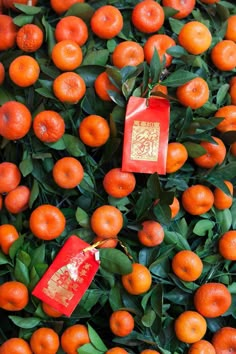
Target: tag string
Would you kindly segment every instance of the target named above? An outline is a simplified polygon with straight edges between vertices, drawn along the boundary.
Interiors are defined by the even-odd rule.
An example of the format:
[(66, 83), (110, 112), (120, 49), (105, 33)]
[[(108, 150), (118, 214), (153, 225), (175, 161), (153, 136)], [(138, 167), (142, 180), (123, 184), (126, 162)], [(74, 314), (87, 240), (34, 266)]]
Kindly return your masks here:
[(106, 238), (106, 239), (98, 241), (83, 249), (83, 252), (89, 251), (97, 247), (98, 246), (102, 245), (106, 243), (106, 241), (113, 240), (117, 240), (120, 245), (123, 249), (126, 255), (127, 255), (129, 259), (133, 261), (133, 258), (129, 252), (127, 248), (122, 241), (117, 238)]

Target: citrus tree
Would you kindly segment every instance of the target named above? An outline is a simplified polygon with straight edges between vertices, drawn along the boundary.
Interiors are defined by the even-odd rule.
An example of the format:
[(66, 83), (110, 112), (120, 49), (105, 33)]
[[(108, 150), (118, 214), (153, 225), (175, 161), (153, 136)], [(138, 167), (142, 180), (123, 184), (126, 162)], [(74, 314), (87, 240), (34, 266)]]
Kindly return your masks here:
[[(16, 1), (2, 0), (1, 4), (0, 25), (0, 266), (0, 310), (2, 322), (0, 334), (0, 353), (25, 353), (136, 354), (227, 353), (236, 346), (235, 281), (236, 204), (234, 196), (236, 175), (236, 9), (234, 1), (200, 0), (179, 1), (175, 0), (113, 1)], [(122, 169), (122, 159), (130, 141), (124, 141), (127, 106), (133, 97), (142, 99), (148, 105), (150, 99), (170, 105), (167, 143), (162, 152), (164, 157), (164, 172)], [(34, 295), (33, 291), (72, 235), (88, 246), (90, 251), (99, 255), (99, 267), (83, 292), (77, 282), (75, 292), (81, 292), (81, 297), (70, 316)], [(71, 279), (65, 273), (54, 288), (52, 296)], [(87, 276), (87, 270), (83, 269), (82, 282)], [(65, 301), (70, 301), (69, 292), (65, 296)]]

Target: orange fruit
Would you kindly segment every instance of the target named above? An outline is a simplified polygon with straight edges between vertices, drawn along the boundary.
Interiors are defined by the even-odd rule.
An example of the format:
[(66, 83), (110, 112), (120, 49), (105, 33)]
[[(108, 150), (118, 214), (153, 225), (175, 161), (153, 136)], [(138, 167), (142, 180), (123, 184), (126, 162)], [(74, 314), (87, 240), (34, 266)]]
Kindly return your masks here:
[(109, 319), (109, 325), (111, 330), (113, 334), (120, 337), (124, 337), (130, 334), (133, 330), (135, 325), (133, 316), (127, 311), (125, 310), (115, 310), (111, 315)]
[(151, 90), (151, 96), (154, 92), (154, 94), (163, 93), (164, 95), (168, 95), (168, 88), (166, 86), (162, 85), (159, 83), (155, 85)]
[(40, 112), (34, 117), (33, 124), (33, 129), (34, 133), (39, 140), (43, 142), (50, 143), (56, 142), (57, 141), (64, 135), (65, 129), (65, 123), (63, 118), (58, 112), (50, 110), (45, 110)]
[(219, 329), (213, 334), (212, 341), (212, 343), (215, 349), (216, 353), (217, 354), (225, 353), (226, 354), (231, 354), (229, 353), (235, 354), (236, 340), (236, 329), (232, 327), (223, 327)]
[(228, 289), (224, 284), (220, 283), (211, 282), (203, 284), (195, 291), (194, 296), (194, 305), (197, 311), (203, 316), (209, 318), (214, 318), (222, 315), (228, 310), (231, 305), (232, 299), (231, 295)]
[(22, 283), (14, 280), (3, 283), (3, 284), (0, 285), (0, 308), (1, 308), (7, 311), (19, 311), (23, 310), (28, 303), (29, 301), (29, 295), (27, 287)]
[(0, 85), (2, 85), (5, 79), (5, 70), (4, 66), (2, 62), (0, 62)]
[[(31, 126), (32, 120), (31, 112), (29, 110), (25, 105), (19, 102), (15, 101), (6, 101), (0, 108), (0, 129), (1, 135), (5, 138), (9, 140), (17, 140), (23, 138), (29, 131)], [(7, 121), (6, 119), (7, 116)]]
[(221, 0), (199, 0), (203, 3), (210, 4), (214, 4), (220, 1)]
[(16, 43), (19, 48), (20, 49), (25, 52), (34, 52), (36, 51), (42, 46), (44, 38), (44, 34), (41, 28), (33, 23), (29, 23), (24, 25), (18, 30), (16, 37)]
[(216, 127), (216, 128), (220, 133), (224, 133), (228, 131), (235, 130), (236, 130), (236, 106), (234, 105), (226, 105), (228, 106), (224, 106), (218, 109), (214, 116), (216, 117), (223, 118), (224, 118)]
[(118, 166), (117, 168), (113, 168), (108, 171), (105, 175), (103, 179), (103, 186), (106, 192), (111, 196), (115, 198), (122, 198), (127, 196), (131, 193), (132, 193), (135, 188), (136, 184), (136, 179), (134, 173), (130, 172), (123, 172)]
[(219, 42), (212, 48), (211, 53), (211, 58), (212, 62), (216, 67), (218, 69), (221, 71), (229, 71), (233, 70), (236, 66), (236, 44), (234, 41), (225, 39), (226, 40), (222, 40)]
[[(235, 247), (236, 239), (236, 231), (234, 230), (230, 230), (226, 232), (220, 237), (218, 247), (219, 252), (222, 257), (229, 260), (236, 260), (236, 251)], [(0, 240), (0, 244), (1, 246), (1, 242)]]
[(78, 74), (74, 72), (64, 72), (56, 77), (53, 82), (53, 92), (54, 94), (58, 100), (64, 103), (72, 104), (76, 104), (84, 95), (86, 91), (86, 86), (84, 81), (82, 77)]
[(30, 339), (30, 346), (34, 354), (46, 354), (44, 353), (51, 354), (56, 354), (59, 348), (60, 344), (59, 336), (53, 329), (45, 327), (41, 327), (34, 331)]
[(3, 198), (1, 194), (0, 195), (0, 210), (2, 210), (3, 204)]
[(63, 40), (71, 40), (75, 42), (80, 46), (83, 46), (86, 42), (88, 38), (88, 28), (86, 24), (80, 17), (74, 16), (67, 16), (61, 18), (56, 25), (54, 34), (55, 36), (56, 41), (59, 42)]
[(1, 37), (0, 46), (0, 51), (4, 51), (14, 47), (14, 46), (16, 42), (16, 37), (18, 29), (18, 27), (14, 24), (13, 19), (12, 17), (4, 14), (0, 14), (0, 39)]
[(137, 3), (134, 7), (132, 11), (131, 20), (136, 29), (137, 29), (141, 32), (146, 33), (152, 33), (157, 31), (161, 28), (164, 23), (165, 17), (164, 11), (161, 5), (155, 1), (151, 0), (142, 0), (141, 2)]
[(176, 199), (178, 198), (174, 196), (173, 201), (169, 206), (171, 210), (171, 217), (172, 219), (175, 218), (175, 215), (176, 217), (180, 209), (180, 204), (178, 199)]
[(81, 140), (84, 144), (90, 147), (99, 147), (105, 144), (109, 138), (110, 136), (110, 128), (108, 123), (106, 119), (98, 115), (92, 114), (93, 115), (86, 116), (81, 122), (78, 129), (78, 133)]
[(211, 33), (207, 27), (202, 23), (198, 21), (191, 21), (186, 23), (185, 23), (181, 29), (179, 34), (178, 37), (179, 44), (186, 50), (190, 53), (196, 55), (202, 54), (203, 53), (208, 50), (210, 46), (212, 41), (212, 37)]
[(116, 237), (118, 233), (119, 233), (123, 226), (123, 216), (119, 209), (111, 205), (103, 205), (95, 209), (91, 216), (90, 221), (91, 227), (93, 231), (96, 235), (104, 238), (115, 237)]
[(203, 264), (199, 256), (194, 252), (190, 250), (182, 250), (178, 252), (177, 252), (172, 259), (172, 269), (176, 276), (182, 280), (184, 281), (191, 282), (196, 280), (201, 276), (203, 268)]
[(25, 88), (23, 87), (28, 87), (34, 84), (38, 80), (40, 72), (40, 68), (38, 62), (32, 57), (28, 55), (21, 55), (16, 58), (10, 63), (9, 70), (9, 74), (10, 78), (16, 85)]
[(213, 192), (214, 196), (214, 205), (217, 209), (222, 210), (229, 208), (230, 208), (233, 202), (233, 184), (229, 181), (224, 181), (225, 185), (228, 187), (230, 194), (231, 195), (228, 195), (221, 190), (221, 189), (216, 187)]
[(216, 354), (216, 352), (214, 346), (208, 341), (204, 339), (202, 339), (194, 343), (189, 347), (188, 354)]
[(173, 173), (177, 171), (184, 165), (188, 158), (188, 154), (187, 150), (183, 144), (178, 142), (172, 142), (168, 144), (167, 154), (166, 161), (166, 172), (169, 173)]
[(215, 144), (208, 141), (203, 141), (199, 144), (206, 150), (206, 153), (198, 157), (194, 158), (193, 159), (194, 163), (199, 166), (203, 168), (212, 168), (218, 164), (222, 164), (225, 158), (226, 154), (226, 148), (223, 142), (220, 138), (214, 137), (212, 136), (213, 140), (217, 143)]
[(66, 39), (56, 43), (53, 48), (51, 54), (52, 60), (55, 66), (61, 70), (64, 71), (72, 71), (79, 67), (82, 62), (83, 58), (83, 54), (81, 48), (75, 41)]
[(124, 349), (120, 347), (112, 347), (114, 348), (110, 348), (108, 351), (107, 350), (105, 354), (128, 354), (128, 352)]
[(191, 344), (200, 340), (203, 338), (206, 332), (207, 328), (207, 324), (205, 318), (199, 313), (195, 311), (191, 311), (187, 310), (180, 314), (175, 321), (174, 325), (174, 329), (176, 336), (180, 341)]
[(106, 71), (103, 72), (97, 76), (94, 82), (94, 88), (96, 93), (100, 98), (101, 99), (105, 101), (112, 101), (109, 91), (120, 92), (120, 91), (111, 81)]
[(226, 32), (224, 38), (228, 40), (232, 40), (232, 41), (236, 42), (236, 15), (232, 15), (228, 17), (227, 22), (227, 27)]
[(1, 225), (0, 226), (0, 247), (3, 253), (7, 255), (9, 254), (9, 250), (12, 244), (19, 238), (19, 234), (17, 230), (14, 225), (8, 224), (3, 224)]
[(5, 207), (10, 213), (15, 214), (21, 213), (29, 207), (30, 194), (31, 192), (29, 188), (27, 186), (23, 185), (19, 185), (14, 189), (9, 192), (6, 196), (4, 200)]
[(176, 91), (176, 95), (180, 103), (184, 106), (189, 107), (193, 109), (197, 109), (201, 107), (208, 101), (209, 97), (209, 88), (207, 83), (204, 79), (200, 77), (197, 77), (178, 87)]
[(123, 17), (119, 9), (114, 6), (110, 5), (104, 5), (100, 7), (93, 13), (93, 14), (91, 18), (90, 25), (93, 33), (97, 36), (103, 39), (111, 39), (118, 35), (121, 31), (123, 27)]
[(59, 15), (60, 15), (65, 12), (73, 5), (77, 3), (82, 3), (86, 1), (82, 0), (63, 0), (65, 1), (57, 0), (50, 0), (50, 5), (53, 10)]
[[(139, 44), (136, 42), (128, 40), (125, 41), (120, 43), (115, 47), (115, 48), (112, 54), (112, 59), (113, 65), (119, 68), (120, 69), (126, 66), (137, 66), (143, 62), (144, 60), (144, 54), (143, 47)], [(151, 0), (143, 0), (146, 1), (153, 1)]]
[(65, 217), (58, 207), (48, 204), (42, 204), (34, 209), (30, 216), (29, 221), (29, 226), (32, 233), (38, 238), (44, 240), (52, 240), (60, 236), (65, 229), (66, 221)]
[(147, 220), (143, 222), (142, 221), (141, 228), (137, 234), (139, 241), (141, 244), (147, 247), (153, 247), (159, 245), (163, 242), (164, 238), (164, 230), (160, 223), (156, 221), (152, 220)]
[(152, 283), (152, 278), (151, 274), (149, 270), (145, 265), (138, 263), (133, 263), (132, 266), (132, 271), (129, 273), (121, 276), (122, 285), (127, 292), (132, 295), (138, 295), (146, 293), (151, 287)]
[(161, 353), (157, 351), (152, 349), (145, 349), (141, 351), (140, 354), (159, 354)]
[(234, 156), (236, 156), (236, 142), (235, 142), (231, 144), (230, 147), (230, 153)]
[(230, 87), (229, 88), (229, 93), (231, 100), (231, 105), (236, 105), (236, 76), (232, 78), (229, 83)]
[(77, 354), (77, 348), (78, 350), (81, 346), (90, 342), (90, 337), (89, 339), (88, 331), (86, 326), (82, 324), (76, 324), (71, 326), (70, 326), (65, 329), (61, 336), (61, 346), (64, 351), (68, 354)]
[(42, 308), (45, 313), (46, 314), (50, 317), (55, 318), (61, 317), (63, 314), (58, 311), (51, 306), (45, 302), (42, 302)]
[(191, 14), (195, 6), (196, 2), (196, 0), (162, 0), (162, 5), (166, 7), (171, 7), (178, 11), (179, 12), (172, 16), (177, 19), (182, 19), (186, 17)]
[(27, 341), (21, 338), (14, 337), (4, 341), (0, 348), (0, 354), (33, 354), (33, 353)]
[(168, 67), (171, 65), (172, 61), (172, 56), (168, 54), (167, 53), (166, 51), (171, 47), (176, 45), (175, 41), (169, 36), (164, 34), (155, 34), (150, 36), (147, 40), (144, 45), (144, 53), (145, 59), (149, 65), (150, 63), (152, 58), (155, 50), (156, 50), (159, 56), (161, 61), (162, 61), (164, 56), (166, 62), (165, 66)]
[(214, 201), (214, 197), (213, 193), (209, 187), (200, 184), (196, 184), (187, 188), (183, 193), (182, 196), (182, 205), (183, 207), (189, 214), (194, 215), (200, 215), (206, 213), (212, 208)]
[(84, 171), (83, 167), (80, 162), (80, 161), (73, 157), (63, 157), (57, 161), (53, 167), (52, 173), (54, 181), (59, 187), (67, 189), (75, 188), (82, 180), (84, 176)]
[(2, 4), (4, 8), (8, 9), (12, 9), (13, 10), (18, 11), (18, 8), (17, 10), (14, 4), (19, 4), (28, 5), (30, 2), (32, 7), (33, 6), (37, 5), (37, 1), (39, 0), (2, 0)]
[(14, 189), (19, 185), (21, 178), (21, 173), (19, 169), (16, 164), (9, 162), (3, 162), (1, 163), (0, 164), (0, 193), (7, 193)]
[(117, 237), (111, 238), (105, 238), (101, 236), (96, 236), (93, 240), (93, 244), (98, 243), (96, 242), (101, 243), (97, 245), (96, 248), (115, 248), (117, 245), (119, 241)]

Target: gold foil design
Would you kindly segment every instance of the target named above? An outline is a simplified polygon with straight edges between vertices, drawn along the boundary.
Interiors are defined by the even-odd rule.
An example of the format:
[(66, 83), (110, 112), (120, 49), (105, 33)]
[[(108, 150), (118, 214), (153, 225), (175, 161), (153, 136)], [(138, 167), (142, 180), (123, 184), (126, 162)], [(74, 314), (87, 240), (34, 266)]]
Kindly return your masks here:
[(131, 160), (157, 161), (158, 159), (159, 144), (160, 136), (160, 122), (147, 122), (135, 120), (132, 128), (131, 145)]

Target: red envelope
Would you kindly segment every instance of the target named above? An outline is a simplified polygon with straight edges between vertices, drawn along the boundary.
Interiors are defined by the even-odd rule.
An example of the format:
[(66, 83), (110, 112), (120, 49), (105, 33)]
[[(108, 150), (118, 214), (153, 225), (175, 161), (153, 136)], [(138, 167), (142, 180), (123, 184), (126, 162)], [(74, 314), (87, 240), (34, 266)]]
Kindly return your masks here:
[(75, 235), (71, 235), (67, 240), (42, 278), (37, 284), (32, 293), (36, 297), (45, 302), (66, 316), (70, 316), (91, 283), (99, 267), (98, 250), (95, 249)]
[(122, 170), (129, 172), (153, 173), (166, 174), (166, 160), (168, 143), (170, 111), (170, 104), (168, 100), (164, 98), (159, 98), (155, 97), (145, 98), (136, 97), (132, 96), (129, 100), (126, 111), (124, 131), (124, 138), (122, 160)]

